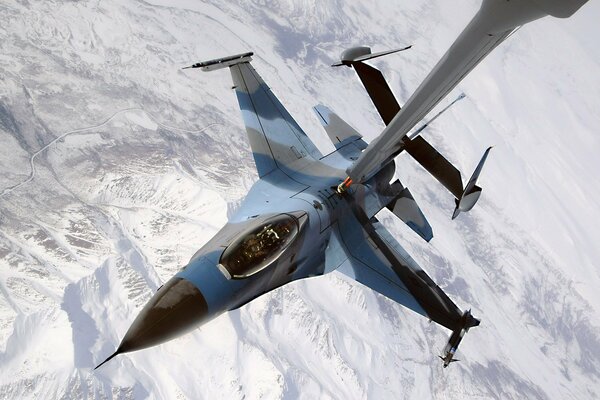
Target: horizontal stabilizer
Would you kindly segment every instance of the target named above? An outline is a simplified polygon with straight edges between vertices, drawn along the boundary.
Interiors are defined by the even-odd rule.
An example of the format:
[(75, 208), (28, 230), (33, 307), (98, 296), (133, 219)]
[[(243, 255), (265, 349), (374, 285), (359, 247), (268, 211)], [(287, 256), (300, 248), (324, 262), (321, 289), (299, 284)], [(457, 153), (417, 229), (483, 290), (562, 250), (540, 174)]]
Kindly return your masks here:
[(476, 185), (477, 180), (482, 170), (483, 166), (492, 147), (489, 147), (485, 152), (468, 182), (461, 196), (456, 199), (456, 206), (451, 219), (455, 219), (461, 212), (465, 212), (471, 210), (478, 200), (481, 194), (481, 188)]
[(338, 149), (346, 144), (347, 142), (356, 140), (363, 137), (352, 127), (327, 107), (323, 105), (318, 105), (313, 107), (314, 110), (322, 126), (323, 126), (335, 148)]
[(395, 164), (391, 163), (362, 185), (357, 185), (353, 196), (361, 202), (363, 211), (367, 218), (371, 218), (384, 208), (388, 209), (395, 215), (408, 225), (411, 229), (428, 242), (433, 238), (433, 232), (431, 227), (408, 188), (405, 188), (399, 180), (389, 183), (395, 171)]
[(419, 207), (408, 188), (404, 188), (396, 198), (386, 206), (391, 211), (411, 228), (411, 229), (428, 242), (433, 238), (432, 228)]

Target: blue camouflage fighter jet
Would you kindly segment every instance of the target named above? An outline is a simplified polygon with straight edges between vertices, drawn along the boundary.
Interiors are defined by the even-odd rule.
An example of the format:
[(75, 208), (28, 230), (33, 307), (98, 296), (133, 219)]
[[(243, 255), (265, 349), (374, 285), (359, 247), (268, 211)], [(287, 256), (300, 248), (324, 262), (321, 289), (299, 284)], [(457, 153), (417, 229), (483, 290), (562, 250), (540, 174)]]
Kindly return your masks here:
[(398, 103), (380, 71), (364, 62), (405, 48), (373, 54), (369, 47), (356, 47), (345, 51), (337, 65), (354, 68), (386, 125), (382, 134), (369, 144), (350, 126), (323, 105), (313, 108), (336, 149), (329, 154), (322, 155), (251, 65), (252, 52), (194, 64), (189, 67), (210, 71), (229, 68), (260, 179), (253, 186), (237, 212), (219, 232), (195, 254), (183, 269), (162, 286), (138, 315), (115, 352), (96, 368), (117, 355), (158, 345), (192, 330), (225, 312), (239, 308), (256, 298), (291, 281), (324, 274), (336, 270), (452, 331), (441, 358), (445, 367), (455, 360), (454, 355), (465, 333), (480, 322), (467, 311), (462, 311), (420, 267), (375, 217), (378, 212), (386, 207), (426, 241), (433, 239), (432, 230), (408, 188), (394, 179), (396, 155), (407, 152), (454, 196), (456, 205), (452, 218), (471, 209), (480, 197), (481, 189), (475, 184), (490, 150), (486, 150), (473, 175), (464, 186), (459, 171), (419, 134), (422, 128), (408, 134), (485, 56), (523, 24), (547, 15), (565, 18), (578, 10), (587, 0), (483, 0), (480, 10), (402, 108)]

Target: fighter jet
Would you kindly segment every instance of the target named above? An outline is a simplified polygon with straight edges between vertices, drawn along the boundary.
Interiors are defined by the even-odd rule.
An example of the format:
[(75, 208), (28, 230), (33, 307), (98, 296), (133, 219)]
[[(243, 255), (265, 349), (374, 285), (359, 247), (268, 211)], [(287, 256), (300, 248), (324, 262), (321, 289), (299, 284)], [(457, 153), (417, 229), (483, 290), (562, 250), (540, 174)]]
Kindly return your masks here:
[(236, 213), (220, 231), (194, 255), (186, 266), (160, 288), (136, 318), (115, 352), (96, 368), (119, 354), (140, 350), (160, 344), (191, 331), (223, 313), (241, 307), (256, 298), (292, 281), (325, 274), (337, 270), (451, 331), (442, 359), (445, 368), (451, 363), (458, 346), (466, 332), (480, 323), (469, 311), (463, 312), (427, 274), (377, 219), (378, 212), (386, 207), (427, 242), (433, 238), (432, 229), (410, 191), (398, 180), (393, 181), (396, 157), (408, 153), (455, 197), (454, 218), (473, 207), (481, 195), (481, 188), (476, 184), (490, 149), (486, 150), (470, 179), (463, 185), (461, 173), (419, 134), (422, 129), (409, 133), (484, 57), (523, 24), (545, 16), (569, 17), (588, 0), (483, 0), (480, 10), (402, 108), (398, 103), (380, 71), (364, 62), (404, 49), (373, 53), (367, 46), (346, 50), (336, 65), (354, 68), (386, 126), (381, 134), (368, 144), (357, 131), (322, 104), (313, 109), (335, 147), (332, 153), (322, 154), (283, 106), (251, 64), (253, 53), (245, 53), (190, 65), (206, 72), (229, 68), (259, 176)]

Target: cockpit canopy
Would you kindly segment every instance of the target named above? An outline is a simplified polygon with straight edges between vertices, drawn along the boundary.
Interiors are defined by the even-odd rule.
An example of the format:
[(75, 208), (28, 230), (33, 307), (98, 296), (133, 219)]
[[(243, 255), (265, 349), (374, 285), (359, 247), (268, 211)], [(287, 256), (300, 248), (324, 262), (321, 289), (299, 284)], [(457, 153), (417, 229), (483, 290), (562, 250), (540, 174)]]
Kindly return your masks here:
[[(271, 217), (249, 230), (240, 234), (224, 251), (220, 259), (219, 266), (229, 278), (239, 279), (248, 277), (262, 270), (270, 265), (283, 254), (297, 236), (301, 228), (301, 223), (296, 216), (289, 214), (280, 214)], [(306, 220), (306, 213), (299, 218)]]

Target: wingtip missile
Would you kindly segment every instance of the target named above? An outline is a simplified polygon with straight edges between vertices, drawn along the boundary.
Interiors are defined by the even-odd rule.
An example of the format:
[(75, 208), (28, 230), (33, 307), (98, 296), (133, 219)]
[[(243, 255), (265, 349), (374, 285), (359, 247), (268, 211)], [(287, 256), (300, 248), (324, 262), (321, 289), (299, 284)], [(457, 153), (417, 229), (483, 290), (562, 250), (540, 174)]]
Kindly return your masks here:
[(444, 356), (438, 356), (443, 362), (443, 368), (447, 368), (452, 362), (458, 362), (461, 360), (451, 358), (447, 358), (450, 356), (448, 355)]
[(250, 62), (254, 53), (252, 52), (246, 52), (248, 53), (243, 53), (211, 60), (196, 63), (192, 65), (184, 67), (181, 69), (196, 68), (200, 68), (204, 71), (208, 72), (223, 68), (232, 66), (239, 63)]
[(464, 336), (470, 328), (480, 325), (480, 320), (472, 316), (470, 309), (464, 312), (458, 324), (458, 326), (452, 333), (444, 349), (444, 355), (438, 356), (443, 362), (443, 367), (445, 368), (453, 362), (460, 361), (453, 358)]

